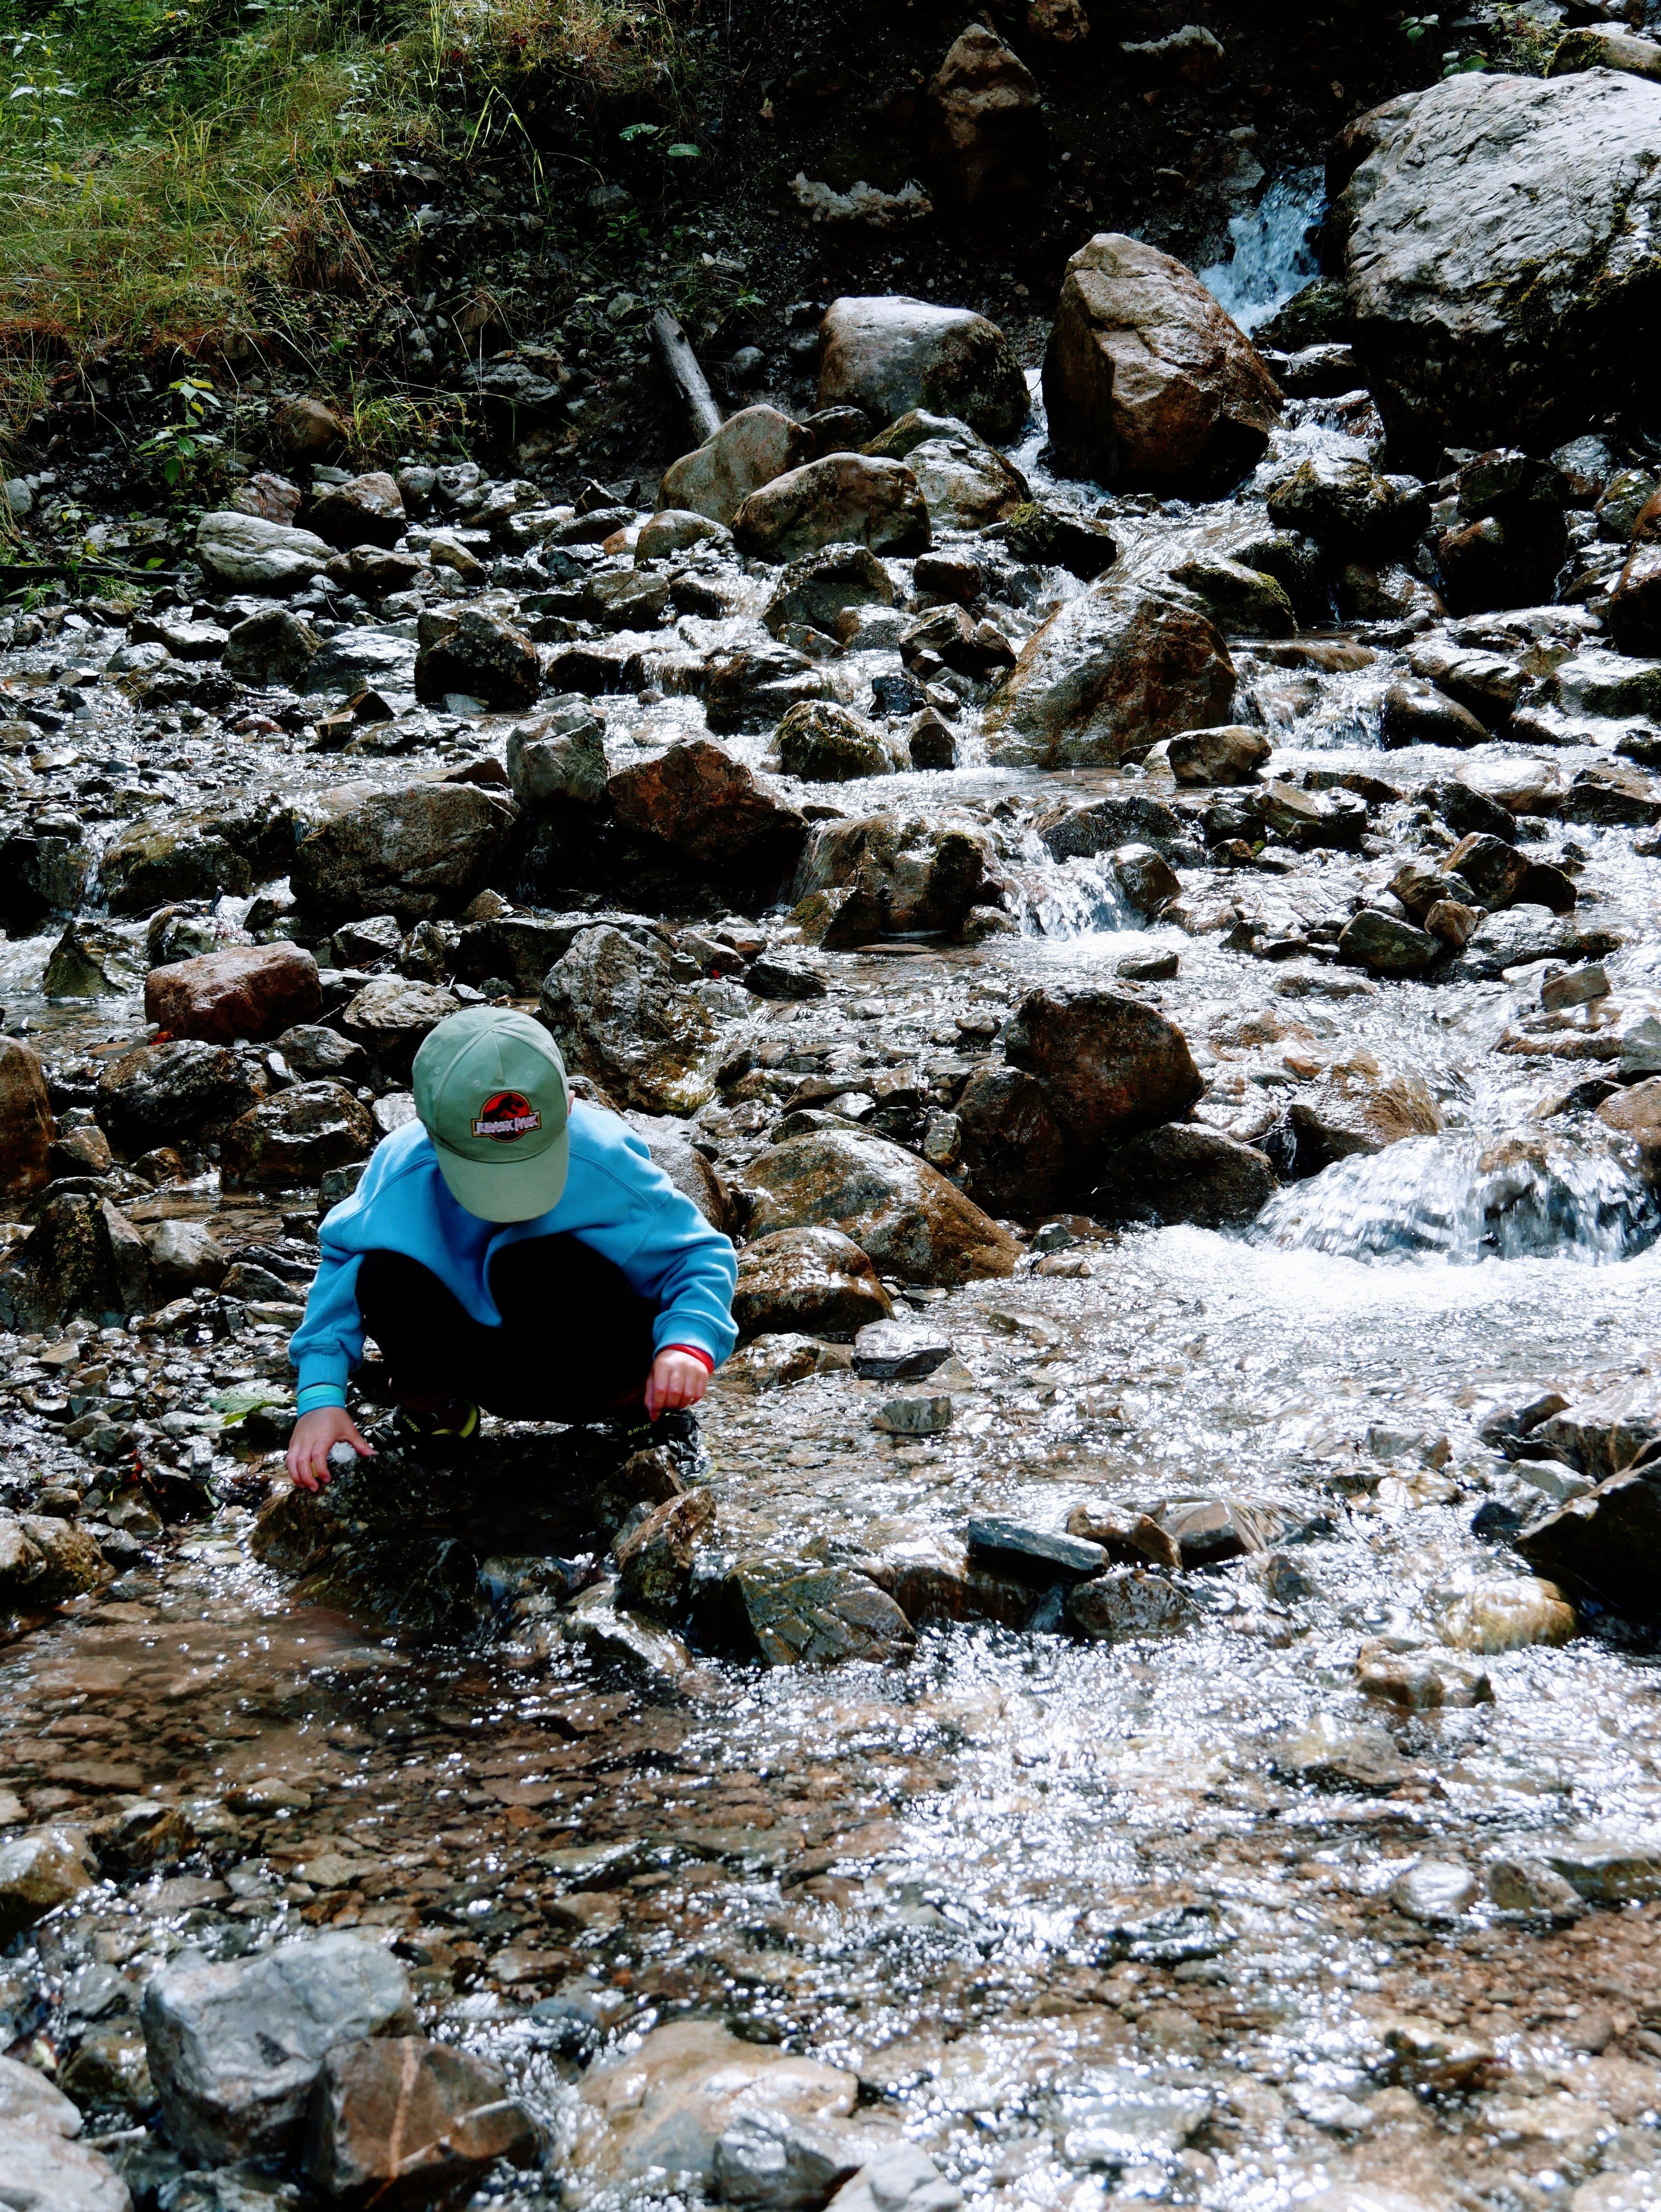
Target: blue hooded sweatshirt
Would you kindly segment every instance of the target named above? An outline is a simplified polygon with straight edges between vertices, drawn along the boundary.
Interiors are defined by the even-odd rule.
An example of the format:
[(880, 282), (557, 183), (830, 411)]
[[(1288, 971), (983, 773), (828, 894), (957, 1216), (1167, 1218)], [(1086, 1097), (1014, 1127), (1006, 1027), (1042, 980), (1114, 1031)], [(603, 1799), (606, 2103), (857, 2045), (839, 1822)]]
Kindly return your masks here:
[(356, 1281), (362, 1255), (374, 1249), (396, 1252), (421, 1262), (440, 1279), (475, 1320), (488, 1326), (502, 1325), (489, 1291), (489, 1270), (497, 1251), (518, 1241), (557, 1234), (573, 1234), (619, 1267), (635, 1291), (660, 1307), (653, 1336), (656, 1351), (678, 1346), (704, 1352), (716, 1367), (729, 1355), (737, 1336), (731, 1312), (737, 1261), (731, 1241), (710, 1225), (652, 1160), (646, 1145), (616, 1115), (574, 1101), (569, 1115), (569, 1169), (565, 1188), (554, 1208), (532, 1220), (507, 1224), (488, 1222), (463, 1210), (447, 1189), (430, 1139), (418, 1121), (405, 1124), (376, 1148), (355, 1192), (326, 1216), (320, 1231), (322, 1256), (301, 1325), (290, 1340), (290, 1357), (299, 1371), (298, 1412), (344, 1404), (347, 1376), (362, 1358), (364, 1330)]

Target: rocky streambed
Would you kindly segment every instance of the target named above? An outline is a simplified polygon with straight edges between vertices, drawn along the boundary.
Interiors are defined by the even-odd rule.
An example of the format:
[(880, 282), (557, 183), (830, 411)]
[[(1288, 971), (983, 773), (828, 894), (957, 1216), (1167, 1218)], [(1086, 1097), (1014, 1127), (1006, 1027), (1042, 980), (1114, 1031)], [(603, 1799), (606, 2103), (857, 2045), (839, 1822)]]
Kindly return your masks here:
[[(1333, 327), (1335, 286), (1302, 293), (1250, 342), (1175, 262), (1110, 237), (1075, 258), (1042, 374), (981, 318), (898, 299), (837, 302), (825, 319), (818, 410), (745, 409), (646, 493), (408, 456), (395, 474), (261, 470), (195, 531), (192, 562), (145, 598), (46, 601), (4, 617), (3, 1510), (0, 2198), (68, 2208), (658, 2201), (812, 2207), (1180, 2203), (1637, 2212), (1661, 2189), (1661, 1826), (1652, 1695), (1661, 1393), (1654, 1366), (1661, 1121), (1661, 679), (1651, 574), (1660, 470), (1642, 420), (1618, 415), (1553, 445), (1526, 408), (1464, 445), (1477, 386)], [(488, 998), (539, 1011), (591, 1107), (618, 1111), (739, 1250), (739, 1346), (684, 1439), (620, 1459), (600, 1433), (490, 1425), (465, 1461), (412, 1463), (392, 1441), (315, 1499), (283, 1486), (289, 1361), (324, 1212), (407, 1117), (412, 1053), (447, 1012)], [(1514, 146), (1594, 105), (1619, 139), (1650, 88), (1602, 67), (1504, 98)], [(1471, 120), (1463, 79), (1418, 113), (1432, 167)], [(1434, 472), (1408, 476), (1396, 447), (1442, 407)], [(1138, 347), (1159, 404), (1122, 404)], [(1387, 166), (1397, 125), (1352, 149)]]

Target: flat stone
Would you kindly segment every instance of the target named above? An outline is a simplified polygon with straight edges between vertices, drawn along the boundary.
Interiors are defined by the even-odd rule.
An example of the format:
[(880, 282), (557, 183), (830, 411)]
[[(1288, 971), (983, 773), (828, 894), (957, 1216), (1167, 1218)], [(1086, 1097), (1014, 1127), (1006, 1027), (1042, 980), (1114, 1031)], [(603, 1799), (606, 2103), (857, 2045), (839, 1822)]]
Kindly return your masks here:
[(927, 1322), (885, 1318), (867, 1324), (855, 1337), (853, 1358), (854, 1371), (863, 1377), (876, 1380), (910, 1380), (926, 1378), (952, 1356), (951, 1340)]
[(983, 1516), (970, 1519), (966, 1534), (970, 1554), (1011, 1571), (1046, 1581), (1081, 1579), (1100, 1574), (1108, 1564), (1108, 1554), (1101, 1546), (1059, 1532), (1042, 1530), (1000, 1517)]

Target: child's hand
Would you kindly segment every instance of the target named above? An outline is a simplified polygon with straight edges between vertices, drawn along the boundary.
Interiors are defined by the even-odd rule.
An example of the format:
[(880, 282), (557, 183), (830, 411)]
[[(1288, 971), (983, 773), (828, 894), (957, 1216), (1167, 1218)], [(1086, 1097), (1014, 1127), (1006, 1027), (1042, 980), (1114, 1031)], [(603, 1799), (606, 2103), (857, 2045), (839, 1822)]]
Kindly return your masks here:
[(645, 1389), (645, 1407), (649, 1419), (654, 1421), (665, 1411), (695, 1406), (705, 1394), (710, 1376), (703, 1364), (688, 1352), (670, 1349), (656, 1356)]
[(362, 1455), (374, 1456), (374, 1448), (364, 1438), (344, 1407), (320, 1407), (300, 1417), (293, 1431), (286, 1461), (287, 1471), (295, 1484), (311, 1492), (330, 1482), (329, 1454), (335, 1445), (344, 1442)]

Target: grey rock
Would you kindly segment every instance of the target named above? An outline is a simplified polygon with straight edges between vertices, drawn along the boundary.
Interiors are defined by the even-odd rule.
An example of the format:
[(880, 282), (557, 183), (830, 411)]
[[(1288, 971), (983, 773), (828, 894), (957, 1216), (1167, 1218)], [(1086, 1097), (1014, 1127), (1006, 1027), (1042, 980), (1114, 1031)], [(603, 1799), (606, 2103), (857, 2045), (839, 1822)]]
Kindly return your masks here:
[(332, 549), (315, 533), (228, 509), (203, 515), (198, 526), (193, 550), (210, 581), (228, 589), (289, 593), (301, 589), (322, 571), (332, 556)]
[(982, 437), (1006, 442), (1017, 436), (1030, 409), (1025, 378), (1012, 346), (996, 325), (967, 309), (940, 307), (901, 295), (838, 298), (828, 309), (822, 323), (818, 407), (856, 405), (877, 423), (888, 423), (917, 408), (964, 420)]
[(10, 2212), (131, 2212), (131, 2198), (126, 2184), (104, 2155), (25, 2121), (0, 2122), (0, 2200)]

